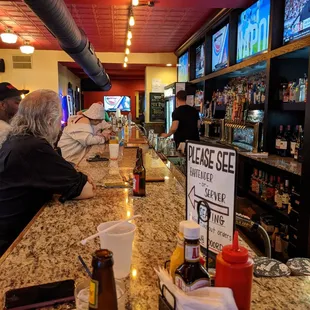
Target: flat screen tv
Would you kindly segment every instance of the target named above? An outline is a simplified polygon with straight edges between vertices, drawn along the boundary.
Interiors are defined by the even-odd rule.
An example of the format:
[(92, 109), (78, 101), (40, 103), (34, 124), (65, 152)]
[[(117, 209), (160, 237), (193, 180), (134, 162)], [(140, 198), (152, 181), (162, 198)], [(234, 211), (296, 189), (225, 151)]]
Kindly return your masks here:
[(110, 112), (115, 112), (118, 108), (122, 111), (128, 112), (131, 111), (131, 104), (130, 97), (126, 96), (104, 96), (104, 105), (105, 111)]
[(178, 82), (188, 82), (188, 65), (189, 61), (188, 56), (188, 52), (187, 52), (180, 57), (179, 56), (178, 65)]
[(227, 67), (228, 57), (228, 40), (229, 28), (229, 24), (227, 24), (213, 35), (212, 38), (212, 71), (216, 71), (223, 68)]
[(240, 62), (245, 59), (259, 53), (266, 51), (268, 48), (269, 26), (270, 16), (270, 0), (259, 0), (250, 7), (241, 13), (239, 17), (238, 24), (237, 49), (237, 62)]
[(283, 39), (284, 43), (300, 38), (309, 34), (310, 32), (310, 0), (286, 0), (285, 3), (284, 29), (284, 37)]
[(196, 59), (195, 76), (197, 78), (202, 77), (204, 74), (205, 63), (205, 59), (204, 44), (203, 44), (196, 46)]

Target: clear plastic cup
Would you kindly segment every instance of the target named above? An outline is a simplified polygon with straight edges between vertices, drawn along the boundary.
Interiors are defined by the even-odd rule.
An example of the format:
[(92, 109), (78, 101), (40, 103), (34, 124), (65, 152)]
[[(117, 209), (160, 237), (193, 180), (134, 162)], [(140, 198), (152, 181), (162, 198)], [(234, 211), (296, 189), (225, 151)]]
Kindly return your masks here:
[[(75, 294), (76, 310), (88, 310), (89, 308), (89, 293), (90, 281), (89, 279), (85, 279), (83, 280), (77, 281), (75, 287)], [(122, 281), (118, 280), (115, 281), (118, 303), (118, 309), (121, 310), (125, 310), (126, 297), (125, 290), (125, 285)]]
[[(102, 249), (108, 249), (113, 252), (114, 264), (114, 275), (116, 279), (121, 279), (126, 277), (130, 274), (130, 270), (132, 253), (132, 245), (136, 228), (134, 224), (127, 222), (106, 233), (100, 235), (100, 244)], [(117, 223), (119, 221), (110, 221), (112, 222), (101, 223), (97, 228), (98, 232), (103, 230)]]
[(75, 289), (75, 294), (76, 310), (88, 310), (89, 306), (89, 292), (90, 280), (88, 279), (84, 279), (86, 280), (83, 280), (76, 282)]
[(110, 142), (109, 147), (110, 159), (113, 160), (117, 160), (119, 155), (119, 145), (118, 143), (116, 144), (113, 143), (112, 145)]

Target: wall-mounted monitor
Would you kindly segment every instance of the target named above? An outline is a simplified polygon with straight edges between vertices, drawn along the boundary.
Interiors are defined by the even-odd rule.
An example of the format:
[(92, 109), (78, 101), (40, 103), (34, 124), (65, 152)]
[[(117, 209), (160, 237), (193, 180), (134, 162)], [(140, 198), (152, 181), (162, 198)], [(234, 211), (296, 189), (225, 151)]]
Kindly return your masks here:
[(237, 62), (240, 62), (245, 59), (259, 53), (266, 51), (268, 48), (269, 28), (270, 14), (270, 0), (259, 0), (250, 7), (241, 13), (239, 17), (238, 24), (237, 49)]
[(118, 108), (122, 111), (128, 112), (131, 111), (131, 102), (130, 97), (126, 96), (104, 96), (104, 105), (105, 111), (110, 112), (115, 112)]
[(229, 24), (227, 24), (213, 35), (212, 38), (212, 71), (216, 71), (223, 68), (227, 67), (228, 59), (228, 44), (229, 28)]
[(204, 44), (203, 44), (196, 46), (196, 62), (195, 73), (195, 77), (198, 78), (202, 77), (204, 74), (205, 63), (205, 59)]
[(284, 37), (283, 39), (284, 43), (297, 39), (310, 34), (310, 0), (286, 0), (285, 3), (284, 29)]
[(178, 82), (188, 82), (189, 76), (188, 63), (189, 65), (189, 57), (188, 52), (187, 52), (180, 57), (179, 56), (178, 65)]

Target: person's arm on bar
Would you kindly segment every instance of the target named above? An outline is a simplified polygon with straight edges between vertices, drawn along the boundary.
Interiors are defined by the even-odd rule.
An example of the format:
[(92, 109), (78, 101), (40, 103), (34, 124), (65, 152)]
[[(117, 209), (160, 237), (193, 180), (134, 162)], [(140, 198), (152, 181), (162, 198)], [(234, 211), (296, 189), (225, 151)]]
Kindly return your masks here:
[(169, 137), (174, 134), (177, 130), (179, 125), (179, 121), (175, 120), (172, 123), (171, 127), (168, 133), (163, 133), (161, 136), (165, 138)]
[(94, 197), (94, 189), (93, 185), (88, 182), (84, 185), (84, 186), (80, 195), (72, 199), (81, 200), (86, 199)]

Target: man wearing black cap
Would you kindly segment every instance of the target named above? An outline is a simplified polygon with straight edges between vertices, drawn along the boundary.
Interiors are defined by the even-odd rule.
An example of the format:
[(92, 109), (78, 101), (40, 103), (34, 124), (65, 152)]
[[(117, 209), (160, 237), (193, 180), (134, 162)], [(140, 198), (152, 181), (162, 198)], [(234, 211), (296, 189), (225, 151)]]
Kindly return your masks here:
[(21, 100), (21, 96), (22, 94), (26, 94), (30, 91), (24, 90), (19, 90), (17, 89), (9, 83), (5, 82), (1, 83), (0, 84), (0, 131), (4, 129), (9, 128), (9, 123), (11, 119), (16, 113), (18, 109), (18, 106)]
[(162, 137), (168, 137), (174, 134), (174, 138), (177, 148), (181, 142), (185, 142), (186, 140), (190, 140), (199, 141), (199, 133), (198, 129), (199, 121), (199, 112), (195, 108), (190, 106), (186, 104), (186, 98), (187, 96), (186, 91), (182, 90), (176, 94), (176, 104), (177, 108), (175, 110), (172, 114), (172, 121), (173, 119), (172, 125), (168, 133), (162, 134)]

